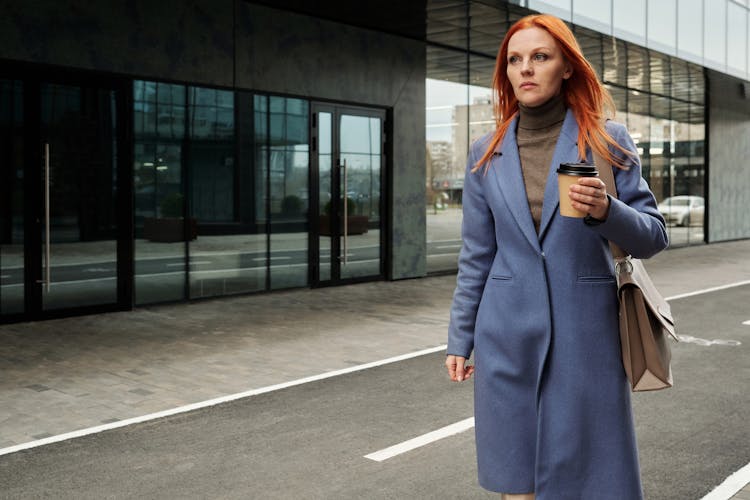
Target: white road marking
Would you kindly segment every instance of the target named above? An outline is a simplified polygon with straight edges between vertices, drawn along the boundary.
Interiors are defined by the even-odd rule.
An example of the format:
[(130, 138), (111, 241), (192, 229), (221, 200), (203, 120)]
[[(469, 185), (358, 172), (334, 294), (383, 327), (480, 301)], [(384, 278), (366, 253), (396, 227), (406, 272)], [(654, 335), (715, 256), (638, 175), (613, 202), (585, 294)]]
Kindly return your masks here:
[(698, 295), (726, 289), (750, 284), (750, 280), (746, 280), (744, 281), (738, 282), (720, 286), (704, 289), (686, 293), (680, 294), (665, 298), (665, 300), (669, 301)]
[(738, 346), (742, 344), (740, 341), (728, 339), (727, 340), (721, 339), (712, 339), (712, 340), (695, 337), (687, 335), (678, 335), (680, 342), (690, 343), (702, 346), (720, 345), (729, 346)]
[(365, 458), (380, 462), (447, 437), (466, 431), (474, 427), (474, 417), (469, 418), (417, 437), (390, 447), (365, 455)]
[(741, 324), (745, 325), (750, 326), (750, 320), (746, 320), (748, 321), (745, 321)]
[(747, 485), (750, 484), (750, 462), (730, 476), (723, 482), (713, 490), (700, 500), (729, 500), (737, 493)]
[[(271, 255), (270, 260), (291, 260), (292, 258), (293, 257), (285, 256), (272, 256)], [(253, 261), (266, 261), (266, 257), (259, 257), (257, 258), (253, 258)]]
[[(211, 261), (195, 261), (191, 260), (189, 265), (201, 265), (210, 264), (213, 262)], [(167, 268), (168, 267), (184, 267), (185, 263), (183, 262), (180, 262), (176, 263), (169, 263), (165, 264)]]
[(453, 238), (455, 239), (441, 240), (429, 240), (428, 239), (427, 244), (441, 243), (450, 243), (461, 242), (461, 238), (457, 239)]
[(460, 244), (456, 244), (458, 245), (443, 245), (435, 247), (438, 249), (460, 248), (461, 248), (462, 245)]
[(137, 417), (70, 432), (0, 449), (0, 456), (27, 449), (67, 440), (156, 419), (212, 406), (240, 399), (254, 396), (312, 382), (368, 369), (409, 359), (446, 350), (446, 344), (435, 347), (364, 364), (333, 371), (283, 383), (224, 396)]

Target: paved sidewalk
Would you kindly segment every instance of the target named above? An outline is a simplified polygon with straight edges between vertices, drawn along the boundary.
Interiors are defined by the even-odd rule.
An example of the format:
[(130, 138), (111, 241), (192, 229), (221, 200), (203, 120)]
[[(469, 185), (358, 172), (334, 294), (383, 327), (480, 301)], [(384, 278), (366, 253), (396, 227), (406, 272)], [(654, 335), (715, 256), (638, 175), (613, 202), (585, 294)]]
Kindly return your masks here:
[[(134, 311), (0, 326), (0, 448), (209, 399), (332, 371), (445, 344), (448, 316), (455, 275), (392, 282), (380, 282), (314, 290), (298, 290), (166, 306), (145, 307)], [(750, 240), (669, 250), (646, 262), (653, 278), (665, 297), (750, 279)]]

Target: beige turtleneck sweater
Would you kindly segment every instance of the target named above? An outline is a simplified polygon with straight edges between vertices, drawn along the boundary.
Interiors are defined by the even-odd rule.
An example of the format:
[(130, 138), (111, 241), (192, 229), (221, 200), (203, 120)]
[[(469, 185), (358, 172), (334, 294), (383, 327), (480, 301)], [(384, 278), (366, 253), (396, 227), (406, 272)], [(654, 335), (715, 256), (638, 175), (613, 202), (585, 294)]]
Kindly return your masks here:
[(545, 187), (558, 137), (566, 114), (566, 110), (562, 95), (558, 95), (538, 107), (529, 107), (519, 104), (519, 117), (516, 137), (529, 206), (537, 233), (540, 227)]

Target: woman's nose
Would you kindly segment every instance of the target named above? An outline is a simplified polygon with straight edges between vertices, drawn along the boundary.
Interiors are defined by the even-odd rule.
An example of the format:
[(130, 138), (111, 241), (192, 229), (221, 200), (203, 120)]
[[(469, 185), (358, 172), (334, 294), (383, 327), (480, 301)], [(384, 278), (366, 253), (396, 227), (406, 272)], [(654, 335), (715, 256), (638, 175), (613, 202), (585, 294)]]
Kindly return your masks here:
[(522, 62), (521, 71), (522, 74), (527, 75), (532, 73), (533, 69), (530, 61), (527, 60)]

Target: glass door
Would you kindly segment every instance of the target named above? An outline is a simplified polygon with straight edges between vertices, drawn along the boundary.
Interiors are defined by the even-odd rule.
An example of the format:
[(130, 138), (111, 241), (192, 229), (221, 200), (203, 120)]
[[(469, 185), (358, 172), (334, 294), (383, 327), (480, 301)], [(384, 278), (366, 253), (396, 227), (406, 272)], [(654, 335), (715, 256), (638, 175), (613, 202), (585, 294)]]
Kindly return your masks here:
[(24, 172), (23, 168), (24, 144), (23, 82), (16, 79), (0, 79), (0, 318), (23, 314), (25, 309), (25, 270), (24, 247), (25, 222), (24, 211)]
[(113, 89), (42, 82), (40, 86), (40, 143), (43, 159), (40, 171), (42, 193), (39, 193), (42, 241), (39, 249), (42, 254), (42, 308), (46, 310), (113, 303), (117, 302), (117, 225), (116, 197), (117, 163), (116, 159), (117, 143), (115, 93)]
[(84, 80), (67, 77), (53, 80), (39, 73), (22, 75), (18, 80), (0, 80), (0, 97), (3, 105), (0, 114), (0, 132), (10, 149), (3, 147), (0, 159), (3, 195), (3, 203), (0, 209), (0, 265), (2, 269), (2, 286), (0, 290), (2, 319), (36, 319), (74, 313), (129, 307), (126, 280), (119, 280), (127, 250), (128, 235), (122, 229), (127, 226), (128, 203), (121, 207), (127, 198), (117, 184), (127, 178), (120, 169), (122, 142), (122, 98), (125, 86), (88, 77)]
[(317, 186), (316, 200), (317, 214), (312, 214), (318, 221), (313, 248), (316, 255), (313, 282), (318, 285), (380, 278), (384, 277), (384, 227), (382, 186), (384, 186), (385, 159), (384, 148), (385, 111), (321, 104), (314, 104), (313, 109), (313, 142), (315, 149), (313, 157), (313, 186)]

